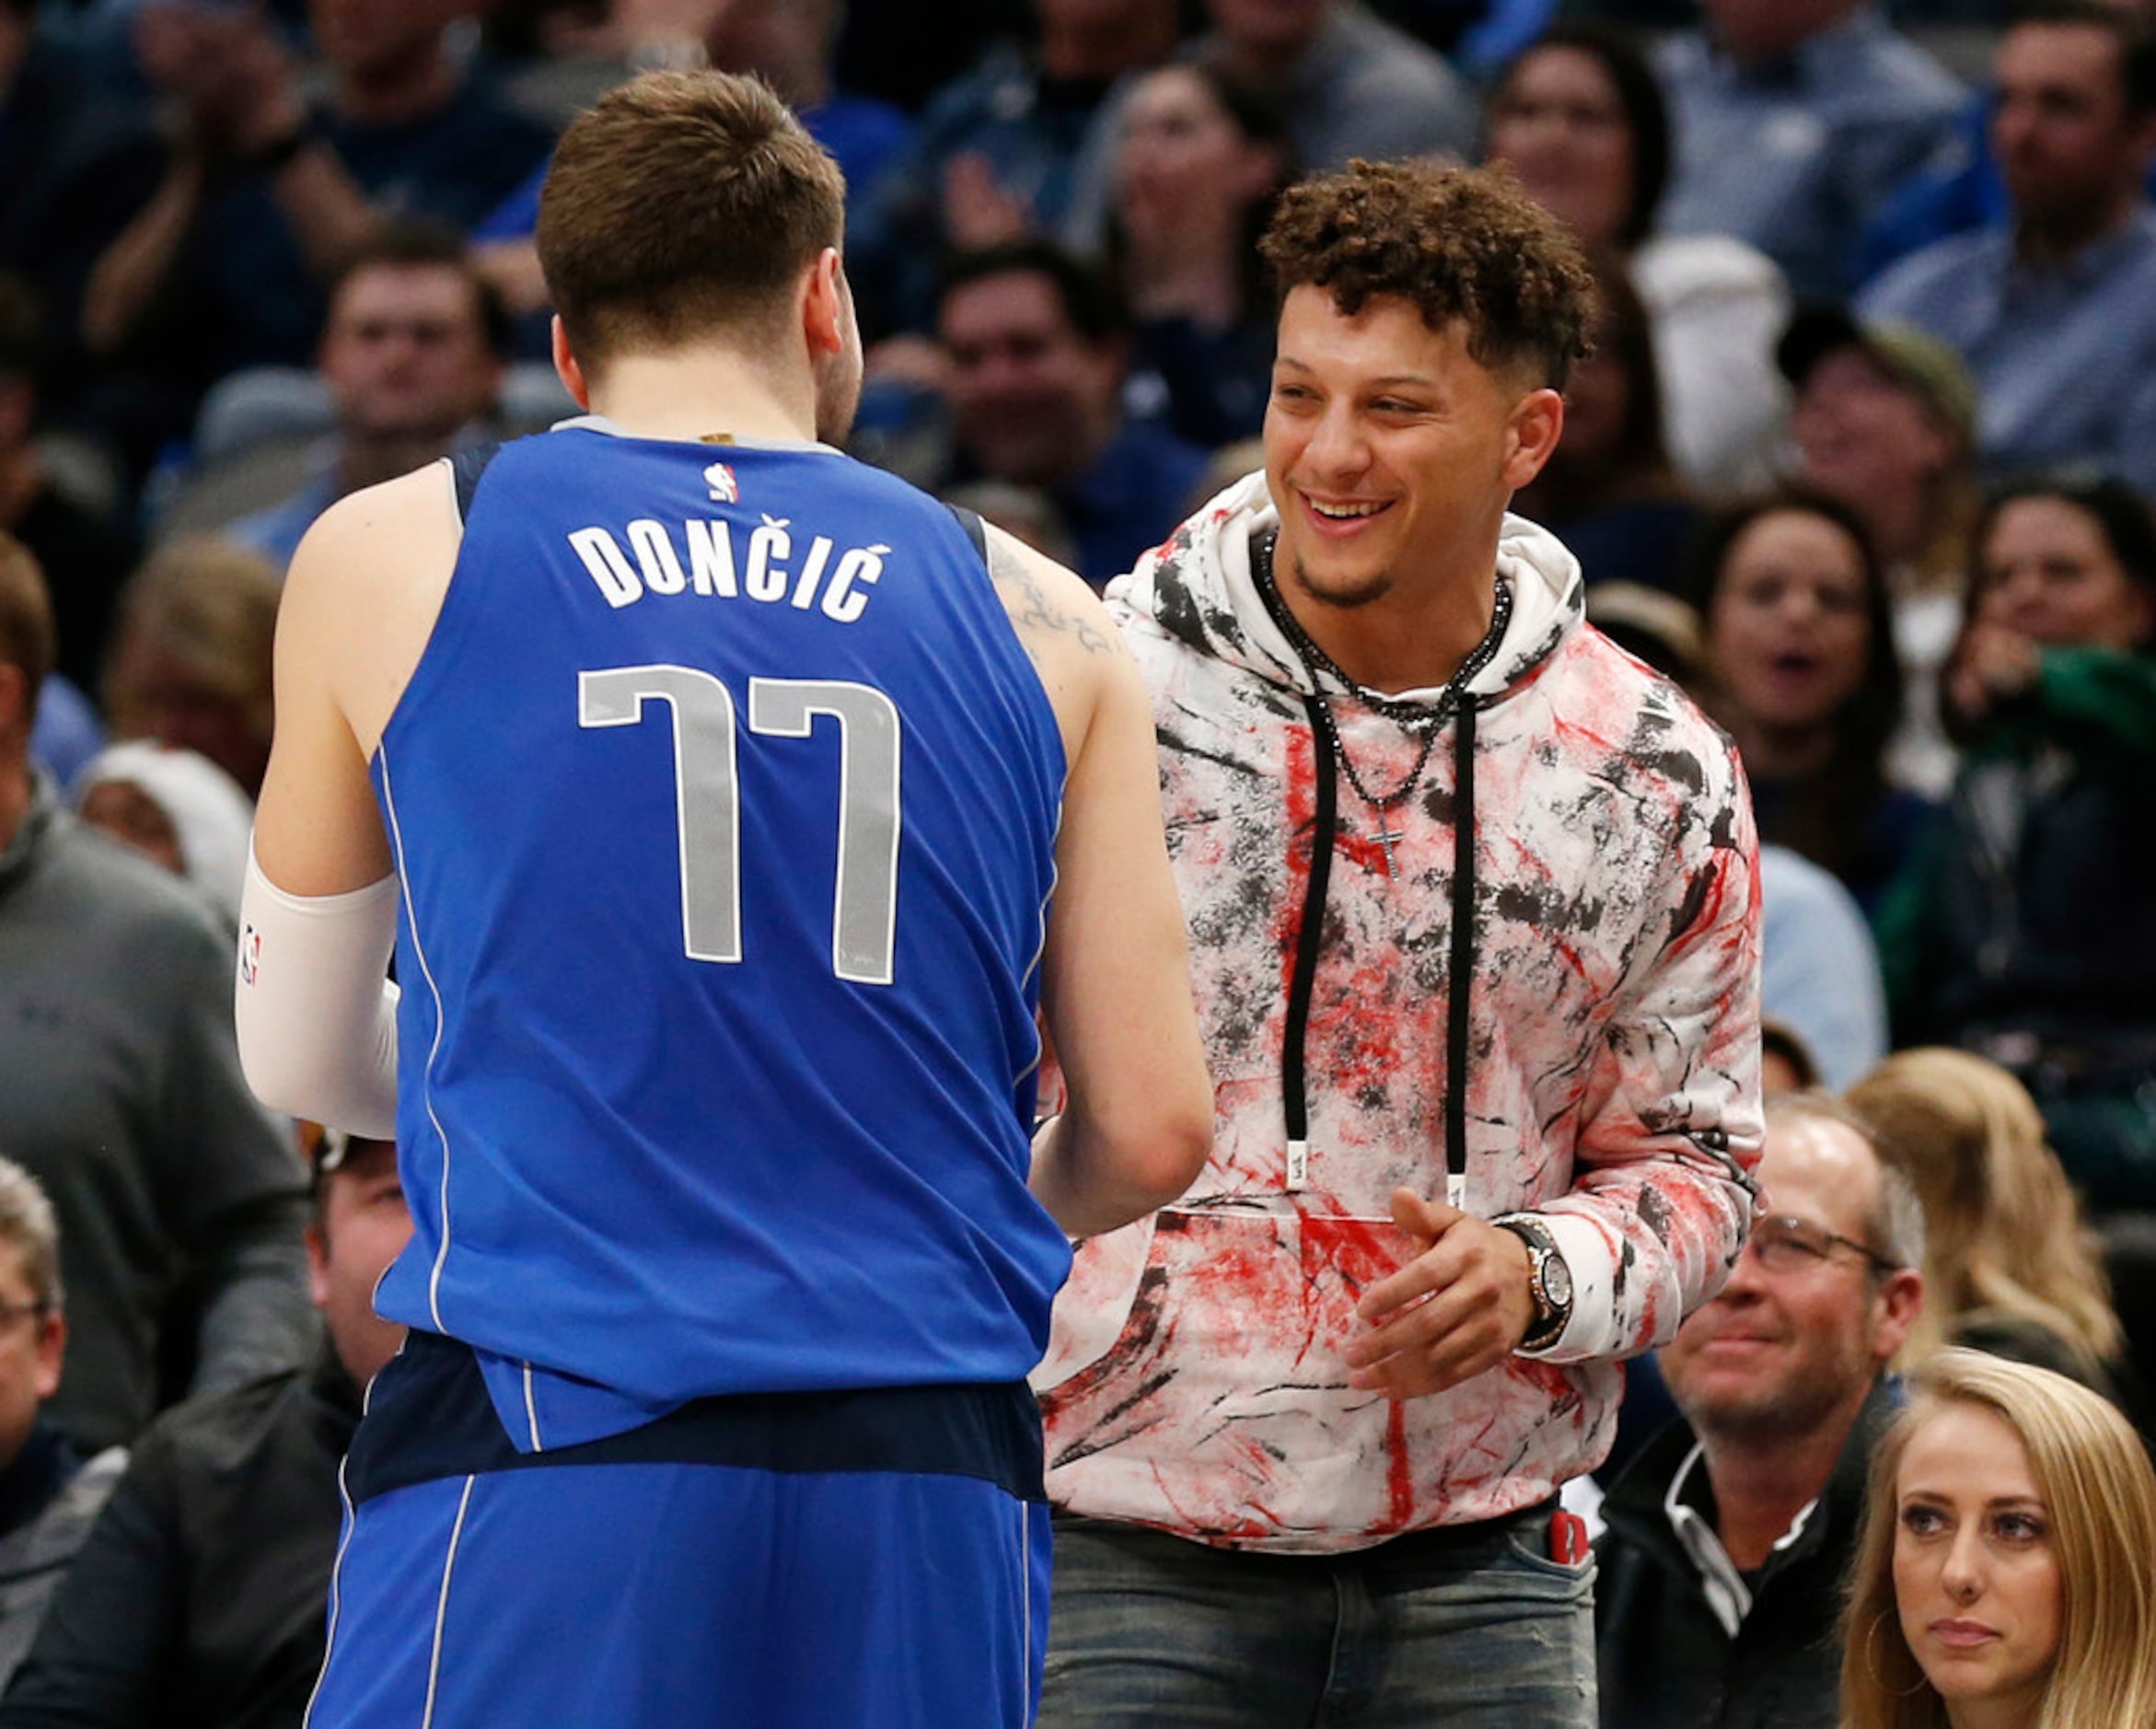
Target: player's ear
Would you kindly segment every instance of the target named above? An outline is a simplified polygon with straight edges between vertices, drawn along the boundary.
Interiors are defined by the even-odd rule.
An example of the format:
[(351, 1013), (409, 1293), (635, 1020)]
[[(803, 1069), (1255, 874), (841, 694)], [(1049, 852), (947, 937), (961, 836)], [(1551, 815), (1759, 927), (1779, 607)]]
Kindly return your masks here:
[(1544, 388), (1528, 391), (1513, 409), (1506, 427), (1506, 455), (1503, 470), (1505, 484), (1515, 492), (1535, 479), (1556, 447), (1563, 429), (1564, 398), (1555, 389)]
[(811, 356), (841, 352), (846, 345), (846, 292), (838, 249), (827, 247), (817, 257), (806, 274), (802, 308), (803, 330)]
[(588, 387), (580, 363), (571, 348), (562, 320), (558, 314), (552, 318), (551, 329), (551, 358), (558, 376), (578, 406), (587, 411), (590, 405)]

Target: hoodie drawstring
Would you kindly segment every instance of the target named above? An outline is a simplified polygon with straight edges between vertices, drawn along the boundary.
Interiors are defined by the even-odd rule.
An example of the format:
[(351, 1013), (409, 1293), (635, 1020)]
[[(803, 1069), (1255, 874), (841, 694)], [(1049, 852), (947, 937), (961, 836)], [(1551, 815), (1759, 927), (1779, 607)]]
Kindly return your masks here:
[(1466, 1094), (1471, 987), (1475, 961), (1476, 834), (1474, 754), (1478, 704), (1463, 692), (1455, 715), (1455, 860), (1451, 888), (1452, 920), (1447, 982), (1448, 1015), (1445, 1123), (1448, 1204), (1463, 1206), (1466, 1177)]
[(1309, 1008), (1322, 940), (1322, 928), (1338, 825), (1337, 769), (1327, 741), (1321, 697), (1314, 690), (1303, 694), (1312, 729), (1316, 800), (1311, 857), (1293, 965), (1291, 974), (1283, 1042), (1282, 1090), (1287, 1142), (1287, 1188), (1302, 1189), (1307, 1182), (1308, 1143), (1305, 1056)]
[[(1475, 846), (1475, 749), (1478, 702), (1462, 691), (1455, 712), (1455, 842), (1447, 988), (1447, 1095), (1444, 1109), (1448, 1204), (1463, 1205), (1466, 1163), (1466, 1095), (1477, 875)], [(1325, 742), (1328, 734), (1319, 704), (1325, 700), (1314, 690), (1302, 694), (1312, 729), (1316, 798), (1311, 858), (1289, 988), (1283, 1042), (1281, 1084), (1287, 1143), (1287, 1187), (1292, 1190), (1306, 1186), (1308, 1164), (1306, 1047), (1309, 1014), (1339, 823), (1337, 771)]]

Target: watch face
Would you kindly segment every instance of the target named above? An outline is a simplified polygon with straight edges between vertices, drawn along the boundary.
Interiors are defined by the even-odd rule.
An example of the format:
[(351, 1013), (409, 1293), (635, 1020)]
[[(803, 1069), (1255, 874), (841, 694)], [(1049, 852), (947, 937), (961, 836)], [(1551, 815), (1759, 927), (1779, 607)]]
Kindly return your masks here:
[(1552, 1306), (1559, 1310), (1569, 1309), (1573, 1298), (1573, 1286), (1568, 1265), (1560, 1255), (1553, 1252), (1546, 1258), (1543, 1267), (1543, 1282), (1546, 1294)]

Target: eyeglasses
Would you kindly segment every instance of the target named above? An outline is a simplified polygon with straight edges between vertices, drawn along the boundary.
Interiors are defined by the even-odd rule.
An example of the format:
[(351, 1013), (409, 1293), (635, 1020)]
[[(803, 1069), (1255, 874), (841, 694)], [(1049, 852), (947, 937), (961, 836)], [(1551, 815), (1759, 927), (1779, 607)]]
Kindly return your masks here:
[(1859, 1254), (1873, 1270), (1883, 1273), (1897, 1271), (1899, 1266), (1860, 1242), (1793, 1215), (1773, 1215), (1756, 1220), (1749, 1243), (1761, 1266), (1772, 1272), (1793, 1273), (1808, 1271), (1829, 1259), (1837, 1247)]

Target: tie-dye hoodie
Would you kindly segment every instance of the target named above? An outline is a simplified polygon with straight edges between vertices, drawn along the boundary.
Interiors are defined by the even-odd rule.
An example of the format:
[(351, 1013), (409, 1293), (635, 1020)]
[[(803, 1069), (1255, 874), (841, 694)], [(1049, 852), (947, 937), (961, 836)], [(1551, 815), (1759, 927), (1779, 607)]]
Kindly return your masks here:
[[(1559, 1342), (1441, 1394), (1398, 1402), (1348, 1387), (1341, 1354), (1361, 1291), (1411, 1252), (1388, 1215), (1395, 1187), (1444, 1195), (1455, 717), (1443, 723), (1411, 795), (1380, 818), (1345, 776), (1304, 1047), (1309, 1117), (1305, 1175), (1292, 1187), (1282, 1106), (1285, 1022), (1317, 825), (1309, 676), (1252, 584), (1250, 540), (1276, 520), (1260, 474), (1223, 493), (1108, 594), (1153, 693), (1168, 835), (1191, 935), (1196, 992), (1216, 1087), (1217, 1143), (1205, 1171), (1177, 1206), (1081, 1245), (1036, 1382), (1047, 1421), (1049, 1496), (1063, 1510), (1280, 1553), (1353, 1549), (1420, 1527), (1489, 1518), (1539, 1501), (1606, 1454), (1622, 1387), (1618, 1358), (1663, 1342), (1724, 1280), (1746, 1233), (1758, 1136), (1756, 841), (1734, 751), (1678, 691), (1585, 624), (1577, 561), (1546, 530), (1508, 516), (1497, 564), (1514, 603), (1499, 652), (1475, 679), (1472, 990), (1466, 1024), (1465, 1207), (1482, 1217), (1532, 1209), (1564, 1249), (1577, 1295)], [(1382, 797), (1414, 773), (1419, 737), (1344, 691), (1330, 690), (1332, 712), (1361, 784)], [(1388, 876), (1380, 830), (1395, 830), (1399, 877)]]

